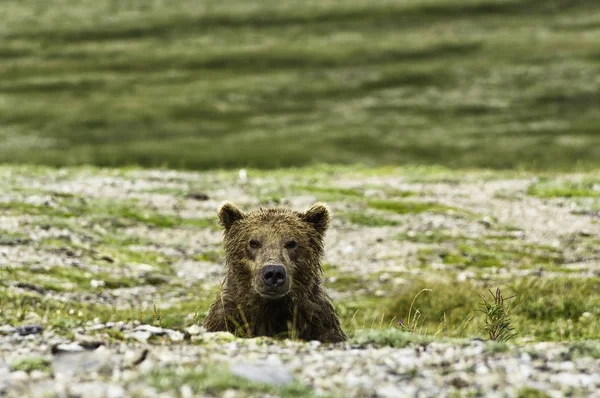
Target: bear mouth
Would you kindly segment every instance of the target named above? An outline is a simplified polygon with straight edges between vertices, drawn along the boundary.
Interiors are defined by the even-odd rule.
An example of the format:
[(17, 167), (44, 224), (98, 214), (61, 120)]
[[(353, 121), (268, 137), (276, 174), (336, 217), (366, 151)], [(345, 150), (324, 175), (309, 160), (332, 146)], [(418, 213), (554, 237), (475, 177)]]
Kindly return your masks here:
[(262, 290), (258, 292), (263, 298), (272, 299), (270, 300), (280, 299), (286, 296), (289, 292), (289, 290), (277, 289), (263, 289)]

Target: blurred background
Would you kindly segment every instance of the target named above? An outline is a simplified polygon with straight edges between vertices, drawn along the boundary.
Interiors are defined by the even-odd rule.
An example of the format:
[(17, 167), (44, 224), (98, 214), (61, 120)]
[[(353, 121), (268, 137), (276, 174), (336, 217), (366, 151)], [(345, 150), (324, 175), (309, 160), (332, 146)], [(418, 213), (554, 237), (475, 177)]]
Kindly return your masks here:
[(515, 168), (537, 170), (580, 170), (600, 167), (600, 2), (596, 0), (318, 0), (265, 0), (254, 2), (243, 0), (2, 0), (0, 16), (0, 162), (42, 164), (58, 166), (84, 164), (104, 166), (134, 165), (194, 169), (246, 167), (269, 168), (324, 163), (361, 163), (370, 165), (437, 164), (453, 168)]

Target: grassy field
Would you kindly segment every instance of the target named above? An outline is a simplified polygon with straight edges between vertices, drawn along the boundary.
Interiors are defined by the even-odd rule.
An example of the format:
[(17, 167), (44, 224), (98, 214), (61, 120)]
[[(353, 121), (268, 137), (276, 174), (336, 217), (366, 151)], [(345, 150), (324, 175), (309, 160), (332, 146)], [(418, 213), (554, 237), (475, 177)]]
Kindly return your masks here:
[[(504, 297), (517, 296), (506, 302), (519, 340), (560, 341), (600, 338), (598, 265), (600, 257), (600, 181), (596, 173), (538, 178), (528, 173), (459, 172), (438, 168), (390, 168), (324, 167), (262, 172), (251, 170), (248, 183), (238, 183), (235, 172), (184, 173), (135, 169), (66, 168), (58, 171), (39, 167), (5, 166), (0, 169), (4, 192), (0, 201), (0, 323), (21, 323), (33, 315), (43, 325), (66, 334), (89, 321), (139, 321), (181, 330), (202, 320), (218, 289), (224, 259), (221, 232), (216, 223), (215, 209), (221, 201), (233, 197), (246, 210), (262, 204), (282, 203), (300, 209), (315, 200), (328, 201), (335, 215), (325, 257), (325, 284), (332, 293), (346, 331), (353, 337), (360, 330), (399, 328), (399, 320), (412, 334), (442, 337), (485, 337), (483, 299), (492, 300), (488, 291), (500, 286)], [(207, 201), (194, 199), (198, 191), (208, 195)]]
[(199, 169), (247, 166), (265, 168), (323, 163), (408, 164), (440, 164), (454, 168), (475, 167), (568, 170), (600, 167), (600, 47), (600, 3), (595, 0), (465, 0), (327, 1), (268, 0), (250, 3), (244, 1), (140, 0), (3, 0), (0, 9), (0, 162), (44, 164), (58, 166), (79, 164), (160, 166)]

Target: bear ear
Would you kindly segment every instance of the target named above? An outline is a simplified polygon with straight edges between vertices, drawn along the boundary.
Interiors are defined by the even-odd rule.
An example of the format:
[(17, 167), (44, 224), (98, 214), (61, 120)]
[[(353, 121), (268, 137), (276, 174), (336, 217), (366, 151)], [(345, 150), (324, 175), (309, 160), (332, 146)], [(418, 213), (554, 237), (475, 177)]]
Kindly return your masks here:
[(229, 230), (233, 223), (244, 218), (245, 214), (232, 203), (230, 202), (226, 202), (218, 209), (218, 215), (221, 225), (226, 229), (224, 230)]
[(306, 222), (312, 224), (315, 229), (322, 235), (327, 229), (329, 224), (330, 218), (330, 212), (328, 207), (323, 203), (316, 203), (308, 210), (304, 213), (301, 214), (301, 219)]

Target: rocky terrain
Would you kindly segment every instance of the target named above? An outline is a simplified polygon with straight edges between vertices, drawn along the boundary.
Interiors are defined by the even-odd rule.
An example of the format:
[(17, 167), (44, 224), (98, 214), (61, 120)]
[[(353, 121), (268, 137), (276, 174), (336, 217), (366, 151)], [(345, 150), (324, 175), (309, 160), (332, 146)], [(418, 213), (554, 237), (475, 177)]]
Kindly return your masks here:
[[(2, 166), (0, 196), (0, 396), (45, 396), (333, 396), (380, 397), (460, 395), (535, 396), (593, 395), (600, 386), (600, 222), (600, 180), (596, 174), (543, 175), (420, 168), (319, 167), (273, 171), (187, 172), (164, 170), (74, 168), (60, 169)], [(351, 340), (339, 345), (263, 339), (238, 339), (228, 334), (208, 334), (199, 326), (222, 278), (223, 251), (215, 211), (225, 199), (247, 209), (261, 205), (287, 205), (302, 211), (318, 200), (328, 202), (335, 216), (326, 240), (325, 281)], [(481, 302), (496, 286), (503, 290), (516, 336), (507, 343), (489, 342)]]

